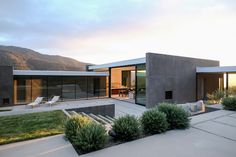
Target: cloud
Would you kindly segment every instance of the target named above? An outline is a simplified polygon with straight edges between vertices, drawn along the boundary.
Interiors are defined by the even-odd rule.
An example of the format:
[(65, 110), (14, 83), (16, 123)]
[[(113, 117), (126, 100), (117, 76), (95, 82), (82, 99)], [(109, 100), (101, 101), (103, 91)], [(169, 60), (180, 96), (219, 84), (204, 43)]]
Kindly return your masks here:
[[(101, 0), (86, 1), (80, 0), (76, 1), (72, 0), (20, 0), (8, 0), (6, 1), (1, 1), (0, 18), (0, 44), (13, 45), (21, 46), (35, 49), (44, 53), (65, 55), (83, 61), (96, 63), (100, 63), (123, 59), (143, 57), (147, 51), (159, 52), (164, 53), (194, 57), (218, 59), (222, 59), (224, 64), (228, 64), (227, 60), (231, 63), (230, 57), (224, 57), (225, 54), (232, 55), (236, 50), (233, 42), (236, 40), (236, 33), (235, 29), (236, 25), (236, 0), (230, 0), (162, 0), (111, 0), (113, 1)], [(224, 55), (221, 55), (223, 51)]]

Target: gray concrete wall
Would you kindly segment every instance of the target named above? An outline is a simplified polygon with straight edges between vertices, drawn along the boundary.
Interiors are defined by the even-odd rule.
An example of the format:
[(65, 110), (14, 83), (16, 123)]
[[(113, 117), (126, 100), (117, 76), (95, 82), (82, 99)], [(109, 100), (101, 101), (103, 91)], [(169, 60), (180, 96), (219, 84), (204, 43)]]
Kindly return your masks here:
[[(196, 101), (196, 66), (219, 66), (219, 61), (207, 60), (203, 59), (199, 59), (184, 57), (167, 55), (151, 53), (146, 53), (146, 68), (147, 72), (146, 87), (146, 93), (147, 101), (146, 106), (149, 108), (154, 106), (161, 102), (167, 101), (175, 103), (184, 103), (189, 102)], [(165, 91), (173, 91), (173, 99), (165, 99)]]
[[(13, 68), (10, 66), (0, 66), (0, 106), (5, 105), (9, 105), (13, 104), (12, 99), (13, 101)], [(9, 104), (3, 104), (3, 99), (9, 99)]]

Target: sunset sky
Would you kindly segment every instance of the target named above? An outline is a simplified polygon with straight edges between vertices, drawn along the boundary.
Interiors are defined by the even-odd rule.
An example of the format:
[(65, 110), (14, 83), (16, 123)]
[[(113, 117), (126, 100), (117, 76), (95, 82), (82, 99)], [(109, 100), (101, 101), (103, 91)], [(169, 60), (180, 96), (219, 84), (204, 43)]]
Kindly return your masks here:
[(97, 64), (135, 58), (144, 57), (146, 52), (151, 52), (210, 59), (216, 59), (221, 61), (221, 65), (236, 65), (236, 0), (0, 0), (0, 45), (12, 45), (24, 47), (36, 50), (42, 53), (49, 54), (67, 56), (84, 62), (88, 62)]

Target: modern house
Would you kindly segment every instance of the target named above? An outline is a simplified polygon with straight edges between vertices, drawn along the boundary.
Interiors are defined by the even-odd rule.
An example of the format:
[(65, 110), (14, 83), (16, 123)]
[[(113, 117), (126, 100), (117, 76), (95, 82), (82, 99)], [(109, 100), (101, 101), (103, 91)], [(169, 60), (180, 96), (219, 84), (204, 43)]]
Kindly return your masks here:
[(93, 65), (88, 67), (88, 71), (49, 71), (27, 70), (14, 70), (13, 67), (7, 66), (0, 66), (0, 105), (23, 104), (30, 102), (39, 96), (43, 96), (46, 100), (55, 95), (61, 96), (62, 101), (100, 98), (109, 97), (126, 101), (133, 102), (137, 104), (144, 105), (149, 108), (161, 102), (165, 101), (179, 103), (191, 102), (200, 99), (206, 99), (206, 95), (218, 89), (227, 90), (234, 90), (236, 86), (236, 67), (219, 67), (219, 61), (184, 57), (150, 53), (146, 53), (146, 57), (135, 59), (99, 65)]

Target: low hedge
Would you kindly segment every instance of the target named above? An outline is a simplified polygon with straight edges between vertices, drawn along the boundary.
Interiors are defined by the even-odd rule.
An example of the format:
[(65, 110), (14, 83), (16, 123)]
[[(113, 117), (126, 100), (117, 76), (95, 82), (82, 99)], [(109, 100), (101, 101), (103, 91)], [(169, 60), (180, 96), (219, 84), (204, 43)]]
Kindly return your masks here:
[(151, 109), (144, 112), (141, 118), (141, 122), (143, 130), (145, 134), (154, 134), (161, 133), (166, 131), (168, 127), (167, 118), (166, 120), (166, 115), (163, 113), (154, 108), (155, 109)]
[(165, 113), (166, 115), (167, 121), (169, 124), (169, 129), (183, 129), (188, 128), (190, 124), (189, 125), (190, 121), (188, 117), (188, 114), (183, 108), (179, 107), (174, 104), (168, 103), (160, 103), (157, 107), (157, 109), (161, 112)]
[(228, 110), (232, 110), (236, 111), (236, 97), (227, 97), (223, 99), (222, 104), (224, 108), (224, 109)]
[(140, 132), (140, 126), (138, 121), (135, 117), (130, 115), (126, 115), (126, 116), (121, 117), (114, 121), (113, 130), (115, 133), (115, 138), (122, 141), (128, 141), (139, 138)]
[(76, 137), (74, 141), (74, 145), (78, 148), (77, 149), (81, 151), (81, 153), (85, 153), (97, 150), (104, 148), (106, 142), (108, 138), (105, 128), (101, 125), (93, 122), (86, 125), (79, 130), (77, 132)]

